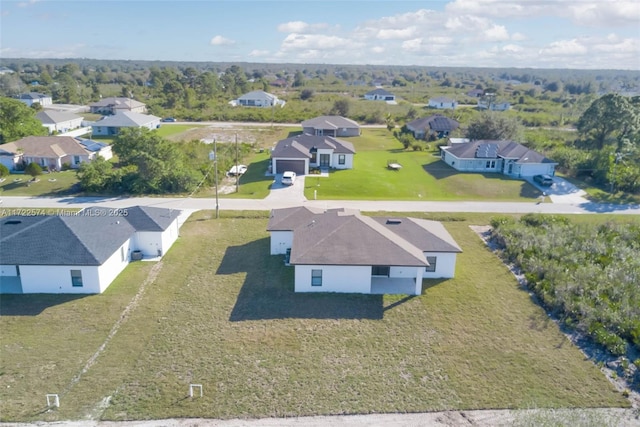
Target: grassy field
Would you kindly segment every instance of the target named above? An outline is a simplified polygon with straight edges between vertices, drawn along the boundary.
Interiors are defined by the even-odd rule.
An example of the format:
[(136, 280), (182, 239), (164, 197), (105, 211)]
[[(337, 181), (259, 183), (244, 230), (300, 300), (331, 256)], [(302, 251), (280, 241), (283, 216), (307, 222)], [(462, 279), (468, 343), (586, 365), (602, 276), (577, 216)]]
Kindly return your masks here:
[(0, 183), (0, 195), (9, 196), (61, 196), (74, 195), (78, 193), (78, 189), (74, 185), (78, 183), (75, 171), (70, 170), (66, 171), (58, 172), (47, 174), (43, 174), (38, 177), (39, 182), (30, 182), (31, 176), (24, 174), (12, 174), (6, 177), (4, 182)]
[[(505, 266), (489, 251), (468, 225), (488, 223), (489, 216), (476, 214), (432, 215), (431, 219), (441, 219), (465, 252), (459, 255), (455, 280), (425, 280), (423, 295), (416, 297), (393, 296), (293, 294), (293, 269), (284, 266), (280, 256), (269, 256), (266, 213), (223, 213), (223, 219), (213, 220), (211, 212), (199, 212), (183, 226), (180, 238), (162, 261), (161, 269), (93, 365), (80, 375), (89, 358), (96, 352), (152, 267), (160, 265), (134, 262), (103, 295), (82, 297), (62, 296), (4, 296), (0, 301), (1, 349), (0, 412), (2, 420), (117, 419), (142, 419), (172, 417), (247, 417), (426, 411), (449, 409), (630, 406), (591, 362), (560, 333), (557, 327), (520, 287)], [(60, 393), (62, 407), (47, 413), (44, 393)], [(191, 399), (187, 396), (189, 383), (203, 384), (204, 397)], [(584, 217), (580, 220), (605, 221), (610, 216)]]
[(192, 124), (187, 125), (162, 123), (160, 127), (155, 130), (161, 136), (165, 138), (178, 135), (186, 132), (192, 129), (202, 127), (202, 125)]
[[(501, 174), (459, 173), (440, 160), (438, 151), (403, 151), (401, 144), (385, 129), (364, 129), (362, 136), (347, 139), (355, 145), (354, 170), (332, 171), (328, 178), (309, 177), (305, 178), (305, 194), (308, 199), (313, 198), (316, 189), (318, 199), (404, 200), (489, 200), (512, 201), (530, 201), (540, 196), (541, 191), (524, 181), (511, 179)], [(402, 169), (398, 171), (388, 169), (387, 164), (389, 160), (402, 164)]]

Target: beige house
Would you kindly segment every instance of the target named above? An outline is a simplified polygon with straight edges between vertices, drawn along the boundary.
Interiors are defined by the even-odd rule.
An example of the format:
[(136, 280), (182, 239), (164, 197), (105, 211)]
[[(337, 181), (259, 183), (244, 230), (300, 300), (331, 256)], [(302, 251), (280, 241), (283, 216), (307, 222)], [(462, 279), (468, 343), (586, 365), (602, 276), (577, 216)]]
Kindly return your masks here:
[(7, 167), (10, 171), (21, 170), (21, 168), (31, 163), (35, 163), (50, 170), (61, 170), (64, 164), (68, 164), (71, 168), (75, 169), (79, 167), (81, 163), (88, 162), (95, 158), (96, 154), (83, 147), (77, 140), (72, 137), (64, 136), (31, 136), (6, 144), (0, 145), (0, 162)]
[(121, 97), (108, 97), (94, 103), (89, 104), (91, 114), (92, 113), (108, 115), (112, 115), (122, 111), (129, 111), (139, 113), (146, 113), (146, 104), (129, 98)]

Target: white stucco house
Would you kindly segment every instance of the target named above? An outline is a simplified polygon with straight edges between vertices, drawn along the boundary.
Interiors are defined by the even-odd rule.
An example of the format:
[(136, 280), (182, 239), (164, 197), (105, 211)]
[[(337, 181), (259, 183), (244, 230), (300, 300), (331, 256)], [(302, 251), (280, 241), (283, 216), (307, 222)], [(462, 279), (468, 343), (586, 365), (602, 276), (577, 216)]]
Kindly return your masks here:
[(117, 135), (120, 129), (129, 127), (140, 128), (144, 127), (152, 130), (158, 128), (160, 125), (160, 118), (153, 115), (148, 115), (130, 111), (119, 111), (113, 115), (106, 116), (99, 120), (91, 124), (93, 135), (109, 136), (110, 135)]
[(45, 110), (37, 113), (36, 117), (48, 130), (50, 135), (54, 133), (54, 132), (61, 133), (67, 132), (74, 129), (80, 128), (84, 118), (72, 113), (61, 111)]
[(301, 123), (303, 129), (303, 133), (313, 135), (323, 136), (342, 137), (359, 136), (361, 132), (359, 124), (353, 120), (340, 116), (320, 116), (312, 119), (306, 120)]
[(546, 157), (542, 154), (530, 149), (523, 145), (513, 141), (503, 140), (477, 140), (469, 142), (440, 147), (441, 151), (441, 159), (450, 166), (459, 171), (467, 172), (500, 173), (514, 178), (529, 177), (540, 174), (554, 175), (556, 163)]
[(328, 136), (301, 134), (278, 142), (271, 152), (271, 166), (273, 174), (278, 174), (287, 171), (292, 171), (299, 175), (309, 174), (310, 167), (341, 169), (353, 169), (355, 149), (352, 143)]
[(90, 160), (95, 160), (96, 157), (100, 156), (107, 160), (111, 159), (113, 156), (112, 148), (109, 144), (99, 141), (77, 137), (75, 139), (82, 145), (84, 149), (91, 153)]
[(76, 213), (36, 216), (11, 216), (0, 219), (0, 293), (59, 293), (92, 294), (102, 293), (130, 262), (141, 257), (157, 258), (165, 254), (178, 237), (181, 212), (177, 210), (136, 206), (122, 209), (88, 208)]
[(4, 164), (10, 171), (21, 170), (21, 168), (33, 162), (50, 170), (61, 170), (64, 164), (68, 164), (70, 168), (75, 169), (79, 167), (82, 163), (92, 161), (96, 156), (80, 144), (77, 140), (72, 137), (66, 136), (29, 136), (16, 141), (0, 145), (0, 163)]
[(130, 98), (124, 97), (108, 97), (102, 99), (99, 101), (89, 104), (90, 112), (95, 114), (112, 115), (122, 111), (126, 111), (138, 113), (146, 113), (146, 104)]
[(44, 107), (53, 104), (52, 96), (36, 92), (30, 92), (28, 93), (20, 94), (15, 98), (24, 103), (28, 106), (30, 106), (37, 103)]
[(437, 97), (435, 98), (431, 98), (428, 103), (428, 107), (432, 108), (441, 109), (456, 109), (458, 104), (456, 100), (446, 97)]
[(380, 88), (377, 88), (364, 94), (364, 100), (380, 101), (395, 102), (396, 100), (396, 96), (384, 89)]
[(422, 278), (454, 278), (457, 253), (463, 252), (440, 222), (411, 218), (367, 217), (354, 210), (336, 209), (324, 211), (306, 206), (272, 210), (267, 229), (270, 233), (270, 251), (271, 255), (284, 254), (288, 257), (288, 264), (294, 267), (294, 292), (327, 292), (377, 294), (422, 294)]
[(229, 102), (230, 106), (259, 107), (271, 107), (276, 106), (283, 107), (286, 103), (285, 101), (280, 99), (275, 95), (266, 92), (261, 90), (252, 91), (243, 95), (236, 99)]

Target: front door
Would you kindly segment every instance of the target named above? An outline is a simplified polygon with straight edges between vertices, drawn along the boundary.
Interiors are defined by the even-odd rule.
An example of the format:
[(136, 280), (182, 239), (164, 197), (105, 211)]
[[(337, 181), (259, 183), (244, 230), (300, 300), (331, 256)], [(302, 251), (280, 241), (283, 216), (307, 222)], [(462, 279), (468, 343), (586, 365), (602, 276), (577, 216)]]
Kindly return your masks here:
[(329, 167), (330, 163), (330, 155), (328, 154), (320, 154), (320, 167)]

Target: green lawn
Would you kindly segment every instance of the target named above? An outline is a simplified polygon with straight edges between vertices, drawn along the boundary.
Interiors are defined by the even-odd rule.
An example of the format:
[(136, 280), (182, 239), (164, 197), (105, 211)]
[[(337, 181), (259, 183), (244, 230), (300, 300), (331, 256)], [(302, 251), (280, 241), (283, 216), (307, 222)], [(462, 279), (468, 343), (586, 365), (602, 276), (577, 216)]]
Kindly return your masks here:
[[(145, 419), (172, 417), (248, 417), (424, 411), (493, 408), (630, 406), (594, 365), (559, 332), (558, 328), (519, 286), (505, 266), (483, 244), (468, 225), (489, 223), (489, 215), (439, 214), (431, 219), (451, 219), (445, 225), (465, 251), (459, 256), (455, 280), (424, 280), (424, 294), (418, 297), (293, 293), (293, 269), (284, 266), (282, 256), (268, 256), (267, 213), (223, 213), (223, 219), (215, 220), (211, 211), (197, 213), (183, 226), (180, 238), (162, 261), (162, 269), (95, 363), (75, 382), (90, 356), (97, 350), (154, 264), (143, 262), (131, 264), (103, 295), (81, 297), (53, 295), (3, 296), (0, 300), (0, 342), (2, 353), (0, 372), (0, 416), (2, 420)], [(47, 413), (44, 393), (60, 393), (61, 408)], [(188, 397), (189, 383), (203, 384), (204, 397), (192, 399)], [(608, 220), (609, 216), (591, 216), (595, 222)]]
[(67, 171), (58, 172), (47, 174), (43, 174), (38, 177), (39, 182), (30, 182), (31, 176), (24, 174), (12, 174), (6, 177), (4, 182), (0, 183), (0, 195), (9, 196), (65, 196), (78, 194), (78, 188), (73, 186), (78, 183), (75, 171), (69, 170)]
[(177, 124), (161, 123), (160, 128), (157, 128), (156, 131), (159, 135), (165, 138), (183, 133), (187, 131), (198, 127), (202, 127), (203, 125), (192, 124), (186, 125)]
[[(440, 160), (438, 151), (403, 151), (401, 144), (385, 129), (366, 129), (360, 137), (347, 139), (355, 145), (354, 170), (331, 171), (329, 178), (310, 177), (305, 178), (305, 194), (308, 199), (313, 198), (316, 189), (318, 199), (402, 200), (488, 200), (511, 201), (532, 201), (542, 193), (527, 182), (508, 178), (501, 174), (459, 173)], [(402, 164), (402, 169), (397, 171), (388, 169), (387, 164), (389, 160)]]

